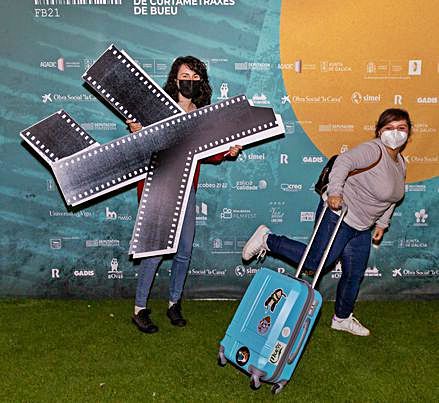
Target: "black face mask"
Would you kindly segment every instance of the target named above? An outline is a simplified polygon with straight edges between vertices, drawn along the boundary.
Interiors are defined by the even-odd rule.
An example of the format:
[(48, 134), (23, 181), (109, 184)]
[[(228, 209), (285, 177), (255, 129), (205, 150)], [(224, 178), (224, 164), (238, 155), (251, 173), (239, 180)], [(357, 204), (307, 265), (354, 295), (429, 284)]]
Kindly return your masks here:
[(200, 93), (201, 81), (202, 80), (178, 80), (179, 84), (179, 91), (185, 98), (190, 99), (194, 99), (198, 97)]

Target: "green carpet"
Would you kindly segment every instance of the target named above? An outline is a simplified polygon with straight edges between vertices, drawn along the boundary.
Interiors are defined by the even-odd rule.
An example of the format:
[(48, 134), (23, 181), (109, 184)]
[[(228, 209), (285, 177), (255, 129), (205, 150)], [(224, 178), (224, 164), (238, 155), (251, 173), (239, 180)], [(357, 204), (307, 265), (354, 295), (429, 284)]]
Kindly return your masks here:
[(160, 402), (237, 402), (244, 401), (314, 402), (439, 402), (438, 360), (439, 330), (439, 301), (383, 302), (362, 302), (357, 305), (356, 313), (360, 320), (371, 329), (372, 336), (363, 338), (331, 330), (329, 326), (333, 304), (325, 303), (315, 330), (290, 383), (281, 394), (273, 397), (267, 384), (257, 391), (249, 389), (249, 378), (230, 364), (221, 369), (216, 362), (218, 344), (237, 306), (237, 302), (217, 301), (185, 301), (183, 307), (189, 323), (186, 328), (172, 328), (165, 315), (166, 301), (151, 301), (152, 317), (161, 330), (153, 335), (142, 334), (130, 322), (132, 300), (82, 301), (46, 300), (0, 300), (0, 402)]

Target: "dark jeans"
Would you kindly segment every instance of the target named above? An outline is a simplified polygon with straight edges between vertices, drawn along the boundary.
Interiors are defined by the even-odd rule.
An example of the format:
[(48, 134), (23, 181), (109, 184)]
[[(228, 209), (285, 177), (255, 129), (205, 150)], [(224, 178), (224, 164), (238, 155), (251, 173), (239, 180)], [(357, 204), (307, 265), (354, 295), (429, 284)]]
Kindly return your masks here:
[[(188, 271), (191, 258), (195, 229), (196, 214), (195, 210), (196, 206), (195, 191), (192, 187), (189, 197), (186, 209), (185, 217), (183, 223), (177, 253), (175, 254), (171, 268), (171, 273), (169, 291), (169, 301), (176, 302), (181, 298), (185, 281)], [(139, 307), (146, 307), (147, 302), (154, 279), (158, 268), (164, 256), (155, 256), (142, 259), (138, 267), (138, 277), (135, 301), (135, 305)]]
[[(335, 308), (335, 314), (340, 318), (347, 318), (353, 311), (355, 303), (368, 261), (371, 242), (371, 229), (359, 231), (342, 222), (326, 261), (325, 268), (334, 264), (338, 258), (342, 262), (342, 274), (337, 289)], [(308, 270), (316, 270), (324, 250), (335, 227), (338, 217), (333, 211), (327, 209), (304, 265)], [(270, 234), (267, 239), (267, 245), (272, 253), (288, 259), (297, 265), (300, 260), (306, 247), (303, 243), (281, 236)], [(316, 219), (322, 210), (322, 200), (316, 212)]]

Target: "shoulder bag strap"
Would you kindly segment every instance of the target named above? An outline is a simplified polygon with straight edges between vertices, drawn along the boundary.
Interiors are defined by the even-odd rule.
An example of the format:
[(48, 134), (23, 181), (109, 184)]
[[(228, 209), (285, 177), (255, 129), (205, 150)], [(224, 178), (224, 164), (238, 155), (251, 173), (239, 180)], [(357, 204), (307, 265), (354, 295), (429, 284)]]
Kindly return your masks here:
[(381, 147), (377, 146), (379, 147), (380, 154), (378, 160), (367, 167), (359, 169), (356, 169), (349, 172), (348, 177), (367, 171), (375, 167), (380, 161), (382, 157), (382, 152)]

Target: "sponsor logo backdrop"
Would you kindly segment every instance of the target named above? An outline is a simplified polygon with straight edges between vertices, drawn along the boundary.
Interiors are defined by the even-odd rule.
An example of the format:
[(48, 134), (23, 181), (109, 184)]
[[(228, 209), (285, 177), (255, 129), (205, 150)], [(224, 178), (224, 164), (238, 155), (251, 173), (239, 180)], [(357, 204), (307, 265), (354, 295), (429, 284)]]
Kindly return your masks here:
[[(32, 296), (89, 297), (134, 296), (137, 266), (126, 256), (137, 209), (135, 187), (77, 210), (68, 211), (49, 172), (20, 141), (19, 130), (64, 107), (99, 141), (105, 142), (127, 133), (124, 123), (82, 84), (81, 75), (112, 42), (125, 49), (158, 82), (163, 84), (175, 56), (192, 54), (206, 61), (213, 90), (213, 103), (244, 92), (258, 106), (270, 106), (282, 115), (286, 129), (285, 137), (246, 149), (236, 162), (225, 162), (219, 166), (203, 165), (197, 197), (197, 231), (185, 296), (200, 298), (239, 298), (261, 263), (243, 264), (240, 255), (243, 244), (259, 223), (266, 223), (275, 231), (306, 242), (313, 226), (318, 199), (313, 190), (314, 182), (329, 156), (345, 151), (373, 136), (375, 120), (383, 109), (395, 106), (409, 109), (414, 121), (413, 136), (404, 154), (409, 167), (405, 201), (396, 211), (390, 229), (379, 249), (373, 247), (360, 298), (390, 298), (437, 297), (439, 272), (438, 211), (439, 186), (438, 129), (439, 48), (437, 40), (437, 13), (435, 0), (423, 1), (421, 18), (417, 1), (402, 0), (395, 9), (394, 2), (373, 0), (341, 5), (334, 0), (319, 2), (312, 7), (292, 1), (232, 0), (153, 1), (149, 0), (8, 0), (1, 2), (2, 34), (1, 75), (1, 211), (0, 296)], [(338, 264), (323, 279), (320, 288), (326, 298), (332, 299), (342, 267)], [(160, 268), (152, 296), (167, 297), (169, 259)], [(287, 263), (268, 257), (263, 265), (284, 273), (294, 269)]]

